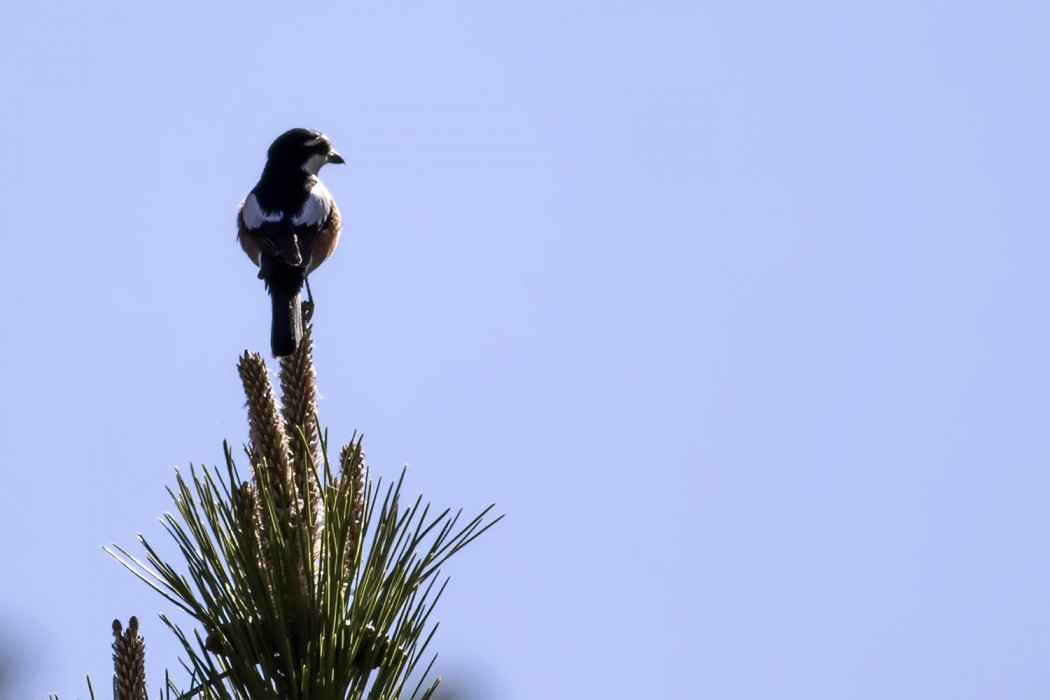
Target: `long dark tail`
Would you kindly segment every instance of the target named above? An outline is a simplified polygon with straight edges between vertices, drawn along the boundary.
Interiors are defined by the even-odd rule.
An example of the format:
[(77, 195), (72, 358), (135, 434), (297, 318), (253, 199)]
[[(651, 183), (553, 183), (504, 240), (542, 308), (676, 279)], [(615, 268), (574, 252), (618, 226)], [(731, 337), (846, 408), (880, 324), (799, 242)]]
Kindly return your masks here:
[(271, 349), (274, 357), (281, 357), (293, 354), (297, 348), (303, 336), (300, 292), (303, 282), (303, 270), (282, 266), (275, 270), (273, 275), (267, 280), (272, 301)]

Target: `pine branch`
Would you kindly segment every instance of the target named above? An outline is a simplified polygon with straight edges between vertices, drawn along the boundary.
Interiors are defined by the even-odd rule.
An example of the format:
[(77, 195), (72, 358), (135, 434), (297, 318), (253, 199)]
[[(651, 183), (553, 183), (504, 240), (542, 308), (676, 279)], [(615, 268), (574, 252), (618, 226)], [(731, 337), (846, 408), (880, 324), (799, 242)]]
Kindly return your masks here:
[(130, 618), (128, 628), (123, 631), (120, 620), (114, 620), (112, 624), (113, 635), (116, 640), (112, 643), (114, 668), (113, 686), (114, 700), (147, 700), (146, 689), (144, 651), (144, 642), (138, 633), (138, 620), (134, 616)]
[[(311, 499), (307, 506), (310, 516), (308, 520), (312, 527), (310, 551), (315, 558), (318, 554), (318, 550), (322, 516), (320, 498), (314, 471), (319, 461), (319, 443), (316, 402), (317, 392), (313, 357), (312, 324), (307, 322), (299, 346), (292, 355), (281, 358), (280, 367), (281, 398), (285, 432), (290, 437), (289, 446), (292, 459), (292, 477), (299, 495), (309, 495)], [(309, 320), (308, 302), (303, 302), (303, 320)]]
[(191, 468), (188, 476), (176, 471), (176, 486), (169, 490), (177, 510), (161, 521), (185, 560), (180, 567), (167, 563), (141, 535), (144, 560), (117, 546), (110, 554), (200, 625), (189, 634), (167, 616), (161, 618), (182, 643), (193, 686), (180, 697), (215, 699), (335, 700), (349, 698), (391, 699), (403, 697), (408, 679), (423, 671), (410, 697), (430, 697), (439, 681), (427, 681), (434, 660), (420, 668), (437, 626), (429, 621), (448, 580), (440, 578), (441, 565), (501, 518), (488, 520), (491, 507), (464, 525), (448, 508), (435, 515), (420, 496), (402, 506), (405, 472), (389, 486), (370, 483), (361, 438), (354, 435), (331, 464), (327, 436), (318, 428), (311, 327), (308, 323), (298, 352), (280, 363), (281, 403), (279, 408), (261, 356), (245, 352), (238, 364), (248, 408), (250, 480), (242, 478), (229, 445), (224, 445), (225, 468)]

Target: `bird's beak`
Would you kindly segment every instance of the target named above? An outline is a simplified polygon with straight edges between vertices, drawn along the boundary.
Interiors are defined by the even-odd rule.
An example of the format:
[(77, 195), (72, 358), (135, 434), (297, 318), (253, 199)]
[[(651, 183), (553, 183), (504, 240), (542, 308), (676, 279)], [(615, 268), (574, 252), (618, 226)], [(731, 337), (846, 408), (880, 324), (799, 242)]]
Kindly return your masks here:
[(327, 159), (327, 163), (342, 164), (346, 163), (341, 155), (337, 151), (331, 150), (328, 155)]

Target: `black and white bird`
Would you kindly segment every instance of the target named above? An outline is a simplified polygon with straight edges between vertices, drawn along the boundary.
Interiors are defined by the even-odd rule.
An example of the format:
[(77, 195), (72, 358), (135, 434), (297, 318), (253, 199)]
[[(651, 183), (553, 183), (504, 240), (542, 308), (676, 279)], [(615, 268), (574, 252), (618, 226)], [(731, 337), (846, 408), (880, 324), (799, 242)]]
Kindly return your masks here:
[(275, 357), (292, 355), (298, 347), (303, 334), (300, 293), (308, 274), (318, 267), (336, 248), (340, 231), (340, 214), (334, 199), (316, 175), (325, 163), (343, 164), (345, 160), (333, 149), (328, 136), (313, 130), (298, 127), (282, 134), (270, 146), (261, 178), (241, 205), (238, 214), (238, 239), (245, 252), (260, 269), (258, 277), (264, 280), (272, 300), (271, 350)]

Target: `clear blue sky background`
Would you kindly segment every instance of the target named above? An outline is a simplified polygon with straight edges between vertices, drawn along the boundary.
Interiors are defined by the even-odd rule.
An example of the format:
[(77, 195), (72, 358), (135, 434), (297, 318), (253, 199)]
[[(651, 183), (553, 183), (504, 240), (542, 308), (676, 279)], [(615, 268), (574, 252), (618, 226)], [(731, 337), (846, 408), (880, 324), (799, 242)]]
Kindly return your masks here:
[(4, 234), (0, 526), (0, 638), (17, 663), (9, 698), (84, 697), (86, 672), (108, 698), (110, 620), (142, 618), (153, 687), (176, 662), (176, 647), (155, 615), (171, 608), (104, 555), (101, 544), (133, 545), (136, 531), (160, 543), (173, 467), (221, 460), (221, 442), (247, 439), (235, 359), (268, 343), (268, 301), (234, 239), (234, 208), (257, 179), (270, 140), (292, 125), (328, 132), (349, 163), (323, 171), (346, 216), (342, 246), (313, 279), (322, 419), (337, 441), (363, 429), (373, 476), (393, 476), (407, 462), (409, 490), (472, 512), (495, 500), (508, 519), (447, 567), (454, 580), (439, 608), (438, 671), (479, 698), (948, 699), (1050, 696), (1050, 365), (1047, 193), (1050, 189), (1050, 10), (1040, 2), (483, 2), (269, 3), (7, 3), (0, 12), (0, 195)]

